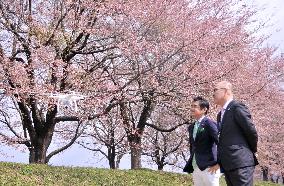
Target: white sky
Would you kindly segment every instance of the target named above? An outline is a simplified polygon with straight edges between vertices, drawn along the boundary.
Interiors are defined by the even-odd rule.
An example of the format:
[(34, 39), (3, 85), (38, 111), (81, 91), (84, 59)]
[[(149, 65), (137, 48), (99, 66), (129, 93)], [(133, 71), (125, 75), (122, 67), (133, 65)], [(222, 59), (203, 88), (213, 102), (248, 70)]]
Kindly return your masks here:
[(268, 41), (269, 44), (272, 45), (279, 47), (279, 51), (280, 53), (284, 53), (284, 10), (283, 12), (284, 6), (284, 0), (253, 0), (253, 3), (259, 8), (265, 8), (259, 12), (259, 18), (263, 20), (268, 20), (270, 17), (269, 23), (270, 27), (264, 31), (270, 34), (271, 34), (271, 38)]
[[(274, 24), (265, 30), (266, 33), (272, 34), (271, 38), (267, 41), (269, 45), (279, 46), (278, 53), (284, 53), (284, 10), (283, 12), (284, 6), (284, 0), (242, 0), (249, 3), (253, 2), (258, 8), (263, 8), (265, 9), (259, 12), (259, 19), (267, 20), (270, 16), (269, 24)], [(108, 167), (107, 161), (104, 159), (99, 159), (94, 157), (92, 153), (86, 150), (81, 148), (77, 145), (70, 148), (58, 155), (57, 155), (50, 160), (50, 165), (78, 166), (103, 167)], [(4, 147), (2, 146), (0, 151), (0, 161), (4, 161), (19, 162), (28, 163), (28, 153), (23, 153), (16, 151), (9, 147)], [(121, 168), (126, 168), (126, 169), (130, 168), (130, 162), (125, 159), (121, 162)], [(1, 152), (6, 152), (9, 156), (7, 157), (3, 156)]]

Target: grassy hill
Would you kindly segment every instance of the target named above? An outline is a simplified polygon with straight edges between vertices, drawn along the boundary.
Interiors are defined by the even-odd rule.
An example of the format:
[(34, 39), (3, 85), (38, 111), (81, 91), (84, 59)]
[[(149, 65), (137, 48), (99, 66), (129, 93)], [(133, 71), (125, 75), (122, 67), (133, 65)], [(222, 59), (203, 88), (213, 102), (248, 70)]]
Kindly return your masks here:
[[(85, 185), (108, 186), (171, 186), (187, 186), (192, 185), (192, 181), (191, 176), (185, 174), (181, 174), (150, 170), (146, 169), (136, 170), (115, 170), (91, 168), (69, 167), (59, 167), (44, 165), (32, 165), (0, 162), (0, 185), (7, 186), (15, 185), (22, 186), (39, 186), (41, 185), (72, 186), (76, 185), (81, 186)], [(274, 184), (265, 182), (258, 182), (256, 185), (271, 186), (278, 184)], [(223, 178), (221, 181), (221, 186), (225, 185)]]

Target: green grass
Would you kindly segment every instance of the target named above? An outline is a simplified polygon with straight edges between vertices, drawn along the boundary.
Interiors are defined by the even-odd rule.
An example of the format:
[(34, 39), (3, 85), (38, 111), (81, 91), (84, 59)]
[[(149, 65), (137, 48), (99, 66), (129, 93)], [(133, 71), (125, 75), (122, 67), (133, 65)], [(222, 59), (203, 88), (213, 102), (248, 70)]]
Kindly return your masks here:
[[(61, 186), (70, 186), (77, 185), (81, 186), (85, 185), (104, 186), (165, 186), (188, 186), (192, 185), (192, 179), (190, 175), (173, 173), (159, 171), (155, 171), (147, 169), (133, 170), (115, 170), (92, 168), (68, 167), (59, 167), (44, 165), (39, 165), (31, 164), (33, 165), (0, 162), (0, 185), (10, 186), (14, 185), (23, 186), (38, 186), (42, 185), (46, 186), (50, 185)], [(272, 186), (277, 184), (258, 182), (256, 185)], [(225, 185), (224, 179), (221, 179), (221, 186)]]

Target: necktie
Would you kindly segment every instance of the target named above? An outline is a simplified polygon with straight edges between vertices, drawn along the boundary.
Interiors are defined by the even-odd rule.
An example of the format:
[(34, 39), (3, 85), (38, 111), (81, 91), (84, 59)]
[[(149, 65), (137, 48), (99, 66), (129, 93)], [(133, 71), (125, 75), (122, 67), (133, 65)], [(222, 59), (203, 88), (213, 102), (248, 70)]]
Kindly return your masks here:
[(199, 122), (197, 121), (196, 120), (193, 131), (193, 136), (194, 140), (195, 140), (198, 129), (199, 125)]
[(222, 108), (221, 113), (221, 118), (220, 122), (222, 122), (224, 114), (226, 109)]

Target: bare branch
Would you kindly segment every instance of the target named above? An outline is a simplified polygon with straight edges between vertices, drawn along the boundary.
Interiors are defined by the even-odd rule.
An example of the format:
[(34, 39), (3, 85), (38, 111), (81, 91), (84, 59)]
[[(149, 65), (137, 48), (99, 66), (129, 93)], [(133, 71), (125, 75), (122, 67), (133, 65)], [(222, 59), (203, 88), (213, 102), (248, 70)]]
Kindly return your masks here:
[(56, 118), (55, 116), (55, 120), (56, 124), (57, 122), (70, 121), (80, 121), (79, 117), (75, 116), (57, 116)]
[(179, 124), (169, 129), (165, 129), (161, 128), (158, 126), (148, 123), (145, 124), (145, 125), (153, 128), (161, 132), (171, 132), (178, 128), (179, 127), (184, 125), (188, 125), (188, 122), (184, 122), (184, 123)]
[(50, 153), (46, 158), (45, 163), (49, 163), (48, 162), (52, 156), (53, 156), (65, 150), (75, 143), (75, 141), (79, 138), (83, 131), (79, 132), (79, 129), (81, 125), (81, 122), (78, 122), (78, 125), (76, 129), (74, 137), (73, 137), (69, 143), (61, 148), (58, 149)]
[(97, 148), (90, 148), (81, 143), (78, 143), (78, 144), (87, 149), (91, 151), (98, 152), (100, 152), (102, 154), (108, 159), (108, 155), (103, 151), (102, 152), (101, 148), (95, 149)]
[(3, 116), (5, 121), (0, 121), (6, 124), (11, 131), (16, 137), (21, 138), (21, 137), (13, 128), (7, 118), (8, 116), (6, 113), (1, 110), (0, 111)]

